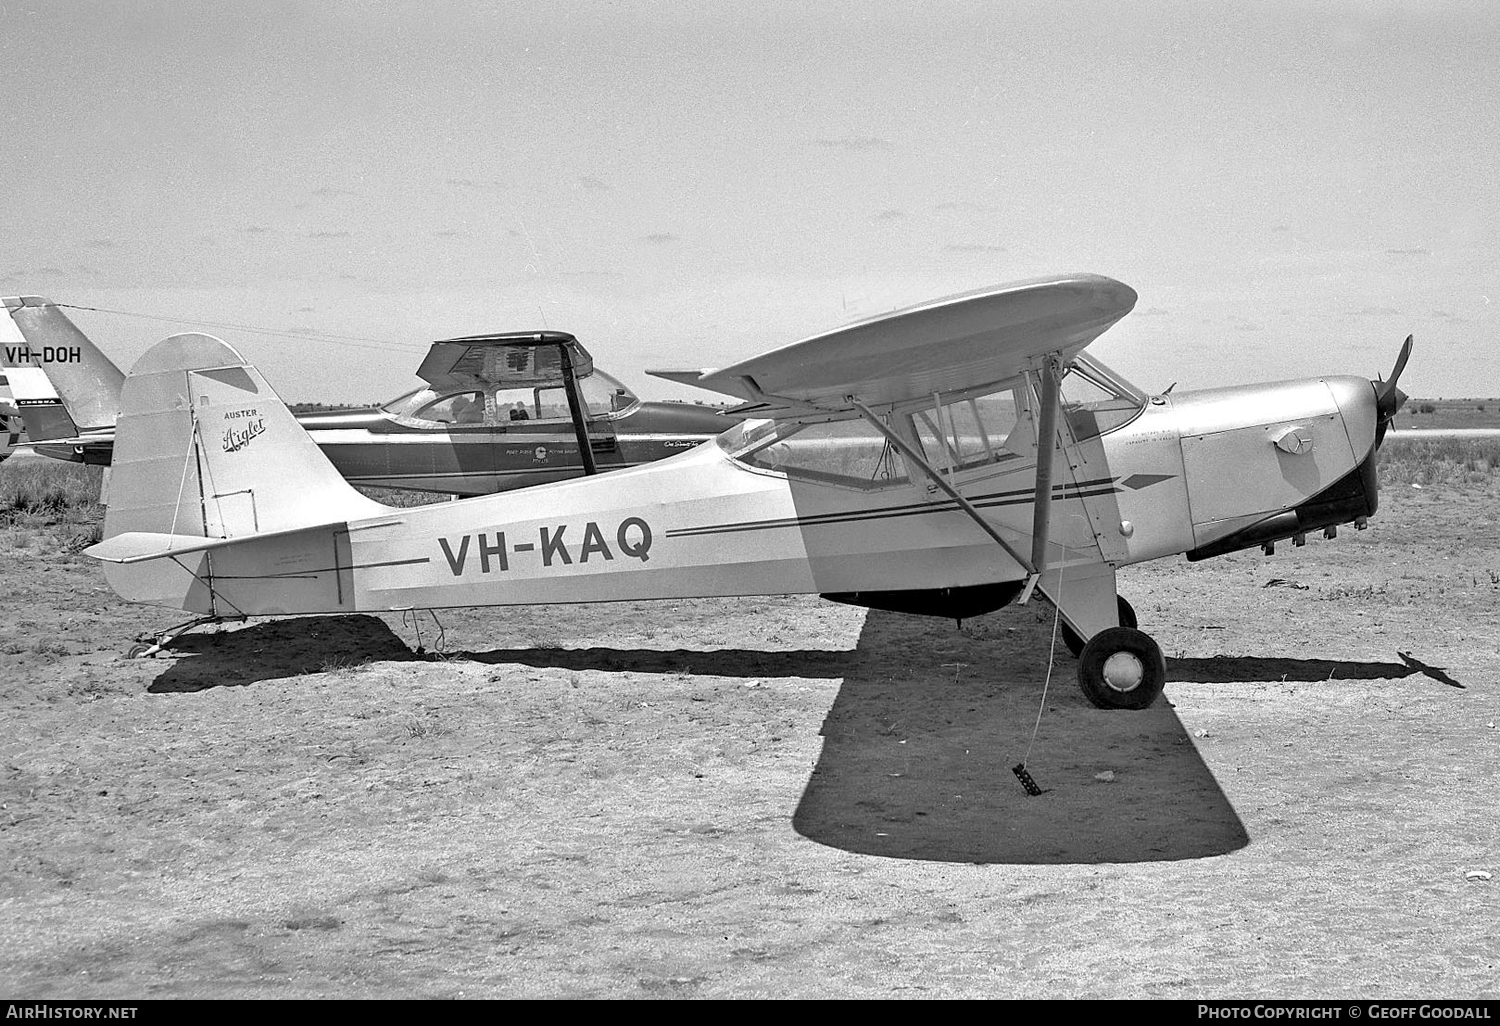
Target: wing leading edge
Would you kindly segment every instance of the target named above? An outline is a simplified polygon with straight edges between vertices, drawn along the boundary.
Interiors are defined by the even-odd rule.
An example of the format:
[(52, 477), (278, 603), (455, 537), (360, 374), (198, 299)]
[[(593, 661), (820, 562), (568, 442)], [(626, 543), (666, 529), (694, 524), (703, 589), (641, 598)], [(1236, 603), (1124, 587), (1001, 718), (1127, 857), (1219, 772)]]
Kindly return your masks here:
[(810, 407), (832, 410), (849, 410), (848, 396), (875, 407), (1012, 377), (1052, 353), (1066, 363), (1135, 306), (1136, 291), (1118, 281), (1101, 275), (1075, 274), (1022, 281), (936, 300), (841, 327), (718, 370), (647, 372), (674, 382), (691, 384), (755, 403), (767, 413)]

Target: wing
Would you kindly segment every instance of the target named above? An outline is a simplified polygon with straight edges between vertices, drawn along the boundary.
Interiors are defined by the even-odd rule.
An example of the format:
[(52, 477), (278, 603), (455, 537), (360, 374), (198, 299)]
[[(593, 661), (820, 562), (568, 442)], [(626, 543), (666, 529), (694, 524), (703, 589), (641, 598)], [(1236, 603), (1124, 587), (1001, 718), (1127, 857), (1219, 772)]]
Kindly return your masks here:
[(559, 384), (565, 376), (562, 355), (565, 348), (575, 377), (585, 377), (593, 372), (592, 358), (571, 334), (560, 332), (527, 332), (498, 335), (477, 336), (434, 342), (418, 369), (417, 375), (440, 391), (489, 386), (514, 387), (533, 387)]
[(850, 396), (872, 406), (894, 403), (1013, 377), (1045, 355), (1056, 353), (1066, 362), (1132, 309), (1137, 297), (1133, 289), (1106, 276), (1079, 274), (1024, 281), (940, 299), (835, 329), (722, 369), (699, 372), (647, 372), (681, 383), (687, 383), (743, 399), (767, 415), (816, 408), (825, 411), (848, 410)]

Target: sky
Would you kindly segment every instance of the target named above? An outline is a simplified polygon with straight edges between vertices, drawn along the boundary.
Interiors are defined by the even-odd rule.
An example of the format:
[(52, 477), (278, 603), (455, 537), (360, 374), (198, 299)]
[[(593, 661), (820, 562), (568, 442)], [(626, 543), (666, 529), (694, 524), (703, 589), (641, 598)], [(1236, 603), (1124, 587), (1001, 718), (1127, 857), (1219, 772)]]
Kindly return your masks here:
[(81, 308), (69, 316), (125, 368), (160, 337), (204, 329), (236, 345), (289, 401), (376, 402), (408, 389), (427, 342), (459, 335), (540, 328), (573, 331), (606, 369), (647, 398), (695, 398), (693, 390), (645, 376), (644, 369), (722, 366), (863, 317), (987, 285), (1077, 270), (1107, 274), (1134, 287), (1139, 305), (1089, 350), (1150, 392), (1325, 374), (1387, 375), (1405, 335), (1417, 337), (1402, 389), (1421, 397), (1500, 396), (1500, 359), (1492, 346), (1500, 300), (1500, 5), (1488, 1), (892, 2), (347, 2), (166, 3), (159, 0), (0, 0), (0, 204), (0, 293), (38, 295)]

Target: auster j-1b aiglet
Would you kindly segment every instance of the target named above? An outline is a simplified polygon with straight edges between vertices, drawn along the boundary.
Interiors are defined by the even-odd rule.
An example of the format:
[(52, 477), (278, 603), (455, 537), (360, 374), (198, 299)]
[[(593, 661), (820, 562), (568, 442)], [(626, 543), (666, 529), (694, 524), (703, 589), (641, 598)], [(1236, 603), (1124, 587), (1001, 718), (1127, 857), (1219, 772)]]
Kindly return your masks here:
[(1163, 654), (1116, 592), (1117, 567), (1179, 553), (1198, 559), (1352, 522), (1361, 528), (1377, 506), (1376, 449), (1404, 397), (1394, 384), (1410, 352), (1409, 338), (1390, 381), (1329, 377), (1173, 395), (1147, 396), (1083, 351), (1136, 303), (1134, 290), (1105, 276), (1071, 275), (1012, 284), (932, 302), (831, 331), (720, 370), (661, 373), (740, 399), (744, 421), (691, 451), (643, 467), (434, 506), (393, 510), (362, 496), (344, 482), (255, 369), (226, 344), (202, 334), (169, 337), (141, 357), (123, 387), (104, 540), (90, 549), (121, 597), (197, 612), (200, 621), (258, 615), (800, 593), (886, 609), (963, 619), (1042, 594), (1053, 603), (1080, 653), (1078, 676), (1088, 699), (1103, 707), (1144, 708), (1162, 692)]

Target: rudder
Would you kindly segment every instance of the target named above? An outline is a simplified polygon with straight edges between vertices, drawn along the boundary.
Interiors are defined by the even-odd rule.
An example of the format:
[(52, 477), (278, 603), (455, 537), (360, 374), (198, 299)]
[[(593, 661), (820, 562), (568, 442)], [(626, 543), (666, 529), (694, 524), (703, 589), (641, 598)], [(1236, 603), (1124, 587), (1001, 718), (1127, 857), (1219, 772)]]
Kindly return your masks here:
[(380, 515), (387, 508), (357, 493), (337, 472), (262, 376), (229, 345), (210, 335), (188, 333), (171, 336), (144, 353), (123, 383), (115, 435), (111, 490), (104, 531), (107, 538), (131, 531), (226, 539)]

